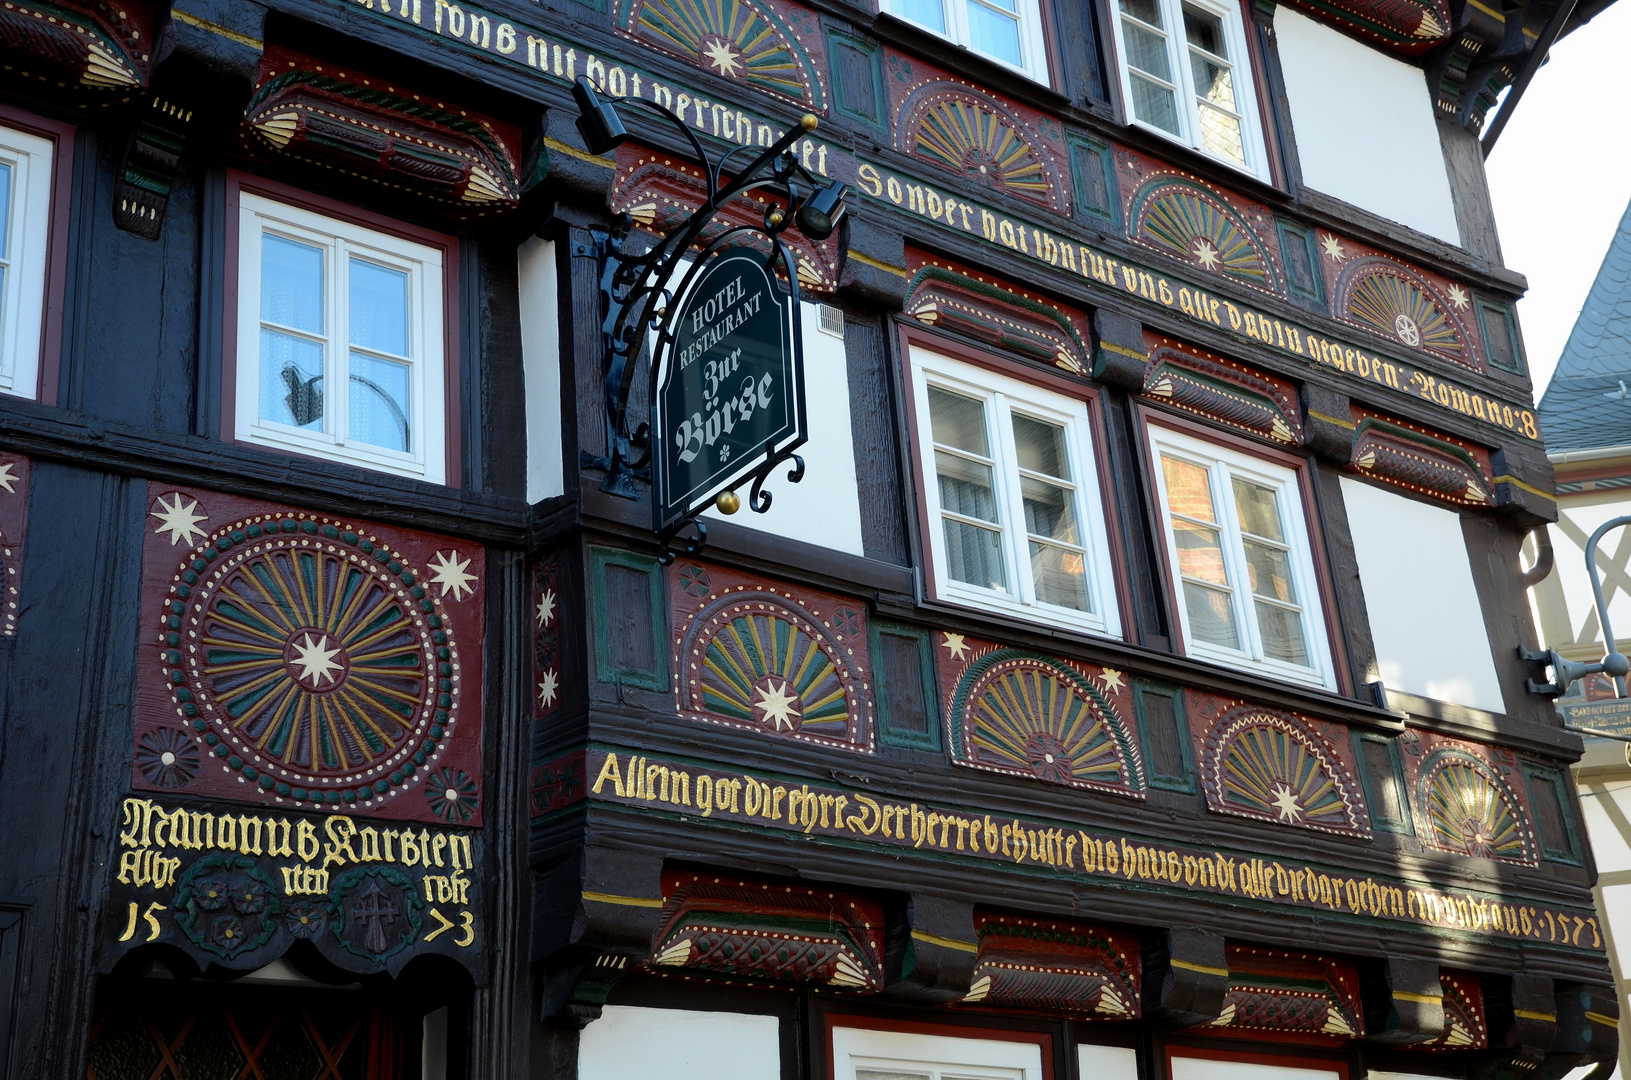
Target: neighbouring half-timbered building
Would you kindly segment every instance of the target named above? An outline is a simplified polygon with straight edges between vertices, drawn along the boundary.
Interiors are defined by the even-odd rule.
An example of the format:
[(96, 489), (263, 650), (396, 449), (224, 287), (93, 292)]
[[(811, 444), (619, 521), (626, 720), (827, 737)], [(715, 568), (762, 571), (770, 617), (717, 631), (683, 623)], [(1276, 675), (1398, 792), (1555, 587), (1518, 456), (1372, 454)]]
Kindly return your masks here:
[[(1525, 281), (1503, 265), (1482, 170), (1486, 112), (1514, 106), (1549, 45), (1605, 6), (1592, 0), (11, 0), (0, 7), (0, 1057), (8, 1077), (113, 1080), (622, 1080), (1145, 1080), (1608, 1076), (1620, 1013), (1571, 766), (1583, 749), (1543, 694), (1520, 548), (1558, 509), (1513, 309)], [(696, 153), (743, 163), (789, 133), (785, 175), (848, 189), (840, 225), (779, 232), (803, 365), (803, 477), (719, 497), (703, 545), (655, 535), (650, 442), (727, 465), (721, 431), (774, 403), (764, 383), (654, 434), (649, 352), (614, 327), (616, 260), (680, 229), (713, 189)], [(730, 202), (700, 241), (793, 214), (761, 189)]]

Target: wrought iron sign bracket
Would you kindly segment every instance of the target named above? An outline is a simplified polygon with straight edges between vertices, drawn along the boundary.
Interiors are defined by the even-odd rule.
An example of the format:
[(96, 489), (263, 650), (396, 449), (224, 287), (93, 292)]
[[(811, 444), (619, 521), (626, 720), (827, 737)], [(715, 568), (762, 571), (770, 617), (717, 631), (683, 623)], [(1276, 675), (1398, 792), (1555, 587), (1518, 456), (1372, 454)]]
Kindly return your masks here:
[[(728, 246), (751, 242), (770, 251), (763, 263), (768, 272), (779, 262), (785, 276), (795, 332), (800, 298), (796, 267), (781, 234), (794, 224), (805, 237), (820, 242), (832, 235), (844, 215), (845, 185), (815, 176), (789, 152), (797, 140), (815, 129), (818, 119), (809, 113), (726, 182), (724, 170), (741, 145), (712, 160), (693, 130), (669, 109), (638, 97), (618, 100), (651, 109), (679, 129), (689, 143), (706, 185), (706, 198), (688, 218), (642, 252), (629, 251), (631, 218), (621, 213), (610, 230), (591, 230), (591, 243), (574, 245), (573, 256), (595, 259), (599, 266), (601, 330), (606, 359), (603, 380), (606, 454), (581, 453), (581, 467), (605, 471), (601, 490), (625, 498), (640, 498), (637, 480), (653, 486), (654, 522), (660, 561), (666, 565), (679, 554), (695, 554), (706, 541), (706, 525), (696, 517), (711, 504), (730, 514), (741, 504), (734, 488), (751, 480), (748, 504), (757, 513), (768, 511), (773, 497), (763, 487), (776, 467), (791, 460), (788, 482), (802, 480), (805, 463), (792, 451), (801, 441), (764, 445), (744, 461), (762, 459), (727, 489), (674, 517), (656, 504), (661, 463), (652, 461), (663, 433), (653, 432), (651, 423), (632, 423), (628, 405), (640, 354), (650, 344), (651, 406), (656, 417), (659, 369), (676, 336), (676, 318), (667, 318), (713, 255)], [(581, 113), (576, 125), (591, 153), (604, 156), (628, 137), (612, 101), (603, 101), (588, 78), (579, 78), (572, 89)], [(761, 224), (731, 226), (710, 240), (693, 264), (684, 268), (685, 259), (729, 202), (754, 191), (770, 194)], [(680, 538), (687, 525), (695, 526), (694, 535)], [(802, 416), (802, 389), (797, 406)]]
[(1553, 650), (1531, 650), (1520, 646), (1517, 651), (1523, 661), (1543, 664), (1552, 670), (1551, 681), (1540, 682), (1533, 678), (1526, 679), (1525, 686), (1529, 693), (1554, 698), (1562, 696), (1574, 682), (1591, 674), (1603, 674), (1611, 677), (1618, 699), (1627, 698), (1626, 675), (1631, 672), (1631, 659), (1618, 652), (1596, 558), (1597, 547), (1602, 537), (1612, 530), (1631, 525), (1631, 516), (1619, 516), (1596, 528), (1585, 546), (1585, 564), (1592, 583), (1596, 613), (1603, 636), (1605, 654), (1600, 661), (1584, 664), (1568, 660)]

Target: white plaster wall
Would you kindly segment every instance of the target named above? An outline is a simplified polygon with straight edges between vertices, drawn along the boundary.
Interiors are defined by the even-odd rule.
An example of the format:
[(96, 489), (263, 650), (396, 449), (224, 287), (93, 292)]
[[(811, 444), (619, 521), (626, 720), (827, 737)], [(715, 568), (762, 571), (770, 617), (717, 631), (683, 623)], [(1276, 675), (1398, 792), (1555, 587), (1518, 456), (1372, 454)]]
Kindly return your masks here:
[(1341, 482), (1382, 681), (1390, 689), (1494, 712), (1506, 712), (1458, 514), (1344, 476)]
[(637, 1077), (661, 1077), (665, 1080), (781, 1080), (779, 1029), (777, 1019), (771, 1016), (618, 1006), (605, 1006), (599, 1019), (586, 1026), (579, 1039), (578, 1080), (630, 1080)]
[(1138, 1080), (1137, 1053), (1135, 1049), (1126, 1047), (1078, 1045), (1078, 1076), (1083, 1080)]
[(1432, 98), (1423, 71), (1326, 26), (1281, 4), (1274, 22), (1304, 185), (1453, 244), (1461, 243), (1445, 160), (1437, 131)]
[[(1602, 653), (1602, 637), (1595, 613), (1591, 579), (1585, 564), (1584, 549), (1591, 533), (1610, 519), (1631, 513), (1631, 502), (1622, 490), (1568, 497), (1559, 501), (1560, 521), (1548, 526), (1555, 557), (1553, 573), (1530, 593), (1540, 607), (1536, 620), (1547, 647), (1581, 651), (1587, 659), (1597, 659)], [(1602, 575), (1611, 623), (1622, 644), (1631, 638), (1631, 591), (1619, 588), (1611, 571)], [(1631, 549), (1631, 527), (1607, 533), (1598, 548), (1598, 565), (1606, 570), (1625, 560)]]
[(554, 242), (533, 237), (519, 247), (518, 258), (521, 337), (527, 436), (526, 458), (527, 500), (531, 504), (564, 493), (561, 427), (559, 305)]
[(820, 330), (818, 305), (806, 302), (801, 310), (805, 358), (806, 410), (810, 438), (797, 452), (803, 457), (807, 471), (798, 485), (786, 482), (787, 467), (778, 467), (764, 486), (774, 499), (767, 513), (755, 514), (748, 508), (749, 484), (738, 490), (743, 504), (735, 515), (726, 516), (711, 508), (704, 517), (857, 555), (864, 555), (852, 433), (844, 340)]
[[(1252, 1062), (1225, 1061), (1174, 1056), (1171, 1063), (1171, 1080), (1341, 1080), (1343, 1074), (1333, 1070), (1273, 1066)], [(1372, 1071), (1372, 1078), (1380, 1075)]]

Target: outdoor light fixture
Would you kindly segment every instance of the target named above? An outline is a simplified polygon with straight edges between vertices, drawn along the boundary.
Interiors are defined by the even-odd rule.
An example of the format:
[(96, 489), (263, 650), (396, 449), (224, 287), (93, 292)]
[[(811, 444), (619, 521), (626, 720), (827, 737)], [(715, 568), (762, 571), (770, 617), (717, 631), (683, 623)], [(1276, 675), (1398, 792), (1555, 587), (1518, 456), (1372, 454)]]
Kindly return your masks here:
[(599, 156), (607, 154), (627, 139), (628, 134), (613, 104), (600, 99), (592, 84), (585, 78), (580, 78), (573, 84), (573, 94), (580, 112), (576, 125), (590, 153)]
[[(1531, 678), (1526, 680), (1526, 688), (1530, 693), (1555, 698), (1564, 695), (1572, 683), (1589, 675), (1602, 674), (1612, 679), (1618, 699), (1628, 697), (1626, 676), (1631, 673), (1631, 659), (1618, 652), (1596, 558), (1599, 542), (1606, 533), (1631, 524), (1631, 516), (1621, 516), (1604, 523), (1593, 532), (1585, 546), (1585, 563), (1593, 588), (1596, 613), (1607, 651), (1600, 661), (1589, 663), (1578, 663), (1563, 657), (1554, 650), (1530, 650), (1521, 646), (1517, 650), (1521, 660), (1543, 663), (1551, 671), (1552, 679), (1543, 683)], [(1570, 730), (1585, 730), (1566, 724)], [(1601, 734), (1587, 729), (1587, 734)]]
[(847, 190), (846, 185), (835, 180), (818, 187), (797, 211), (797, 222), (800, 232), (808, 238), (820, 242), (830, 237), (842, 220), (846, 211), (844, 200)]
[[(635, 480), (651, 481), (660, 562), (672, 562), (675, 546), (691, 555), (706, 541), (706, 525), (695, 517), (708, 505), (726, 509), (738, 484), (752, 484), (746, 504), (760, 514), (769, 508), (772, 494), (762, 488), (774, 467), (791, 462), (788, 482), (801, 480), (805, 466), (794, 450), (803, 441), (802, 339), (797, 332), (800, 291), (797, 263), (784, 234), (793, 229), (815, 244), (830, 239), (845, 216), (846, 185), (803, 166), (792, 148), (819, 125), (815, 114), (805, 114), (768, 147), (734, 146), (711, 158), (694, 129), (667, 107), (637, 96), (604, 101), (586, 76), (574, 81), (578, 130), (591, 154), (604, 155), (629, 138), (616, 104), (652, 109), (673, 125), (689, 144), (707, 191), (700, 207), (642, 252), (624, 250), (633, 222), (627, 213), (620, 214), (610, 231), (590, 230), (593, 243), (576, 250), (601, 262), (601, 322), (607, 358), (604, 375), (606, 454), (582, 453), (582, 465), (606, 471), (601, 490), (627, 498), (639, 497)], [(658, 507), (669, 481), (667, 467), (653, 471), (653, 453), (670, 443), (675, 433), (652, 430), (665, 421), (654, 406), (651, 424), (637, 422), (628, 414), (637, 356), (654, 338), (650, 400), (657, 403), (662, 355), (675, 341), (676, 327), (667, 314), (688, 297), (691, 284), (717, 259), (741, 257), (744, 250), (763, 260), (755, 269), (763, 288), (781, 291), (791, 313), (786, 347), (792, 352), (798, 419), (791, 436), (774, 435), (743, 461), (740, 476), (715, 481), (726, 490), (689, 505), (688, 497)], [(714, 225), (727, 202), (752, 194), (754, 223)], [(695, 526), (694, 538), (678, 535), (687, 524)], [(739, 156), (756, 150), (758, 155), (742, 163)], [(772, 298), (765, 311), (783, 302)]]

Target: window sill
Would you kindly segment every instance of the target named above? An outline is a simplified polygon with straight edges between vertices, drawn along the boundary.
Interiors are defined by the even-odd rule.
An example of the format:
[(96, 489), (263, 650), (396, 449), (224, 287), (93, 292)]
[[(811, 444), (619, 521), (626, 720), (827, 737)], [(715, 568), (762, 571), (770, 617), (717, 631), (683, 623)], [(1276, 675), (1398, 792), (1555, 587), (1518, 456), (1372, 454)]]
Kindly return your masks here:
[(235, 441), (269, 451), (288, 454), (420, 482), (440, 484), (446, 481), (428, 475), (431, 471), (425, 462), (386, 451), (377, 452), (327, 441), (303, 437), (297, 429), (256, 424), (238, 433)]
[(1581, 736), (1561, 728), (1452, 703), (1388, 689), (1384, 692), (1390, 707), (1408, 715), (1413, 725), (1444, 734), (1484, 742), (1493, 741), (1510, 748), (1529, 751), (1570, 761), (1578, 760), (1585, 750)]
[(969, 587), (967, 590), (948, 586), (933, 598), (938, 602), (971, 612), (1003, 615), (1017, 621), (1047, 627), (1057, 627), (1066, 631), (1098, 638), (1120, 639), (1118, 633), (1112, 630), (1100, 619), (1078, 614), (1071, 609), (1041, 604), (1026, 605), (1008, 595)]

